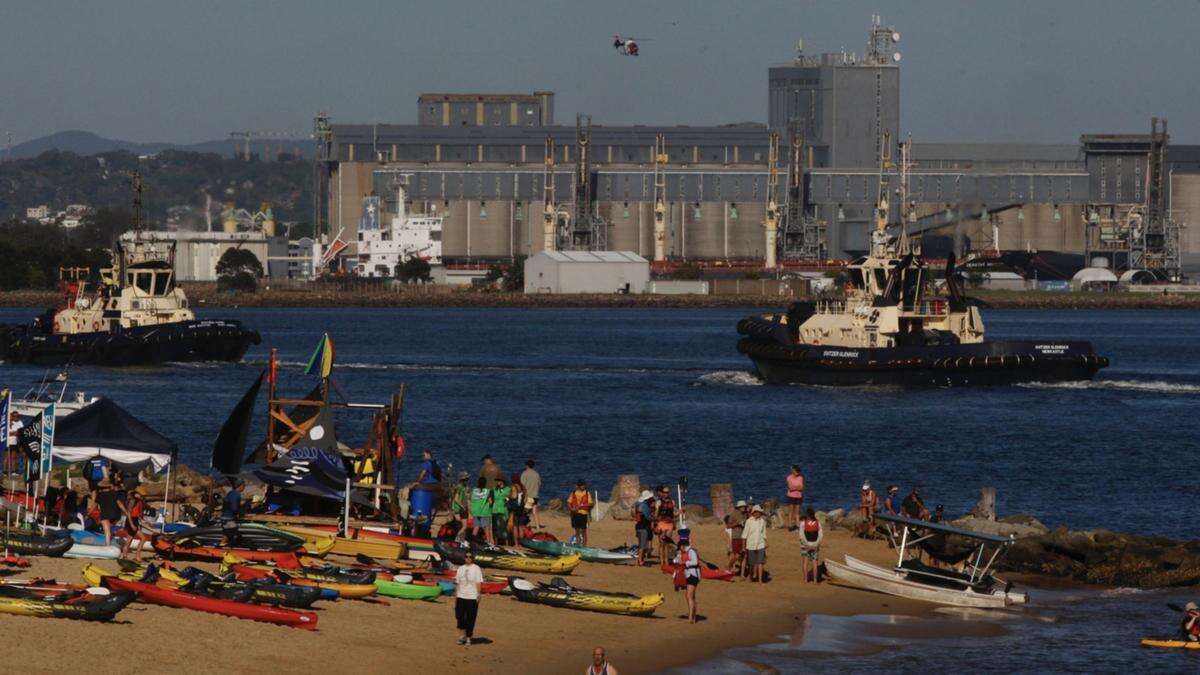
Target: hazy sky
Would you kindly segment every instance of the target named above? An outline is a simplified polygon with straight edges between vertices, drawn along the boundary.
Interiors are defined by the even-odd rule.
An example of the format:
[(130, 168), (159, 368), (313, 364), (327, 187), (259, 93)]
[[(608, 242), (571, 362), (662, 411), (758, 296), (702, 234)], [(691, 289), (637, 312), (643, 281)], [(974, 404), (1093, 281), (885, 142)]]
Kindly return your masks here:
[[(1016, 1), (915, 0), (907, 2), (703, 0), (450, 1), (215, 1), (12, 2), (0, 18), (0, 135), (11, 133), (16, 143), (61, 129), (83, 129), (127, 140), (188, 142), (226, 137), (230, 130), (309, 132), (314, 112), (328, 109), (336, 122), (415, 122), (416, 96), (425, 91), (557, 91), (556, 118), (571, 122), (576, 111), (588, 112), (600, 124), (706, 124), (766, 120), (767, 65), (791, 59), (798, 38), (807, 52), (863, 50), (871, 14), (879, 13), (902, 33), (902, 127), (919, 141), (1076, 142), (1080, 133), (1147, 131), (1151, 115), (1168, 117), (1175, 142), (1200, 142), (1200, 39), (1200, 1), (1157, 2), (1064, 0)], [(645, 38), (640, 58), (618, 57), (611, 46), (613, 33)]]

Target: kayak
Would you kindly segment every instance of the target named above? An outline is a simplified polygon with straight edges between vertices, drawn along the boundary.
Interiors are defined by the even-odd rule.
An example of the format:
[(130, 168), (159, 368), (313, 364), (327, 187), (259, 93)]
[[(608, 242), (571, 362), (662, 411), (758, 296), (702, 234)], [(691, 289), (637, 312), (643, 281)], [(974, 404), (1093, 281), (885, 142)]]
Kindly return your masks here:
[(82, 544), (76, 542), (64, 553), (64, 557), (69, 558), (79, 558), (102, 559), (114, 560), (120, 558), (121, 552), (121, 547), (115, 543), (105, 547), (101, 537), (101, 543), (97, 545)]
[(220, 597), (225, 590), (246, 587), (249, 591), (249, 601), (257, 603), (296, 608), (308, 608), (323, 595), (320, 588), (310, 586), (275, 583), (268, 579), (259, 579), (245, 582), (221, 578), (206, 571), (193, 567), (188, 567), (178, 572), (162, 569), (162, 577), (180, 584), (190, 591)]
[(308, 571), (307, 569), (291, 570), (284, 570), (267, 566), (225, 562), (221, 569), (232, 571), (238, 580), (247, 581), (258, 579), (270, 579), (289, 584), (314, 587), (325, 590), (337, 591), (339, 598), (359, 599), (375, 595), (379, 592), (375, 584), (374, 573), (370, 575), (369, 580), (349, 579), (340, 575), (331, 575)]
[(654, 594), (642, 596), (625, 593), (618, 593), (574, 588), (560, 578), (554, 578), (550, 584), (534, 583), (518, 577), (509, 580), (510, 588), (517, 599), (526, 602), (582, 610), (634, 616), (650, 616), (664, 601), (663, 594)]
[(186, 557), (220, 561), (227, 555), (234, 555), (242, 560), (258, 562), (270, 562), (283, 567), (295, 567), (299, 565), (298, 560), (295, 553), (290, 551), (284, 552), (266, 551), (235, 548), (226, 548), (203, 546), (187, 546), (173, 541), (168, 538), (162, 536), (153, 538), (153, 548), (163, 558)]
[[(736, 576), (735, 573), (729, 570), (715, 567), (709, 567), (707, 563), (702, 563), (700, 567), (701, 578), (707, 580), (714, 580), (731, 581)], [(673, 575), (683, 566), (665, 563), (661, 566), (661, 570), (664, 574)]]
[(1200, 650), (1200, 642), (1195, 642), (1180, 640), (1146, 639), (1142, 639), (1140, 644), (1145, 647), (1164, 648)]
[(309, 546), (328, 541), (323, 552), (346, 556), (365, 555), (370, 557), (391, 560), (396, 560), (404, 557), (406, 547), (403, 543), (384, 540), (368, 539), (358, 539), (337, 536), (324, 530), (304, 527), (281, 526), (281, 530), (305, 538), (305, 548), (311, 553), (317, 553)]
[(628, 562), (636, 559), (636, 555), (624, 550), (617, 549), (613, 550), (575, 545), (559, 541), (550, 541), (527, 538), (520, 540), (521, 545), (539, 553), (551, 555), (563, 555), (578, 554), (584, 561), (614, 563)]
[[(238, 523), (236, 544), (239, 549), (262, 551), (284, 552), (295, 551), (304, 546), (306, 540), (298, 535), (255, 523)], [(160, 536), (183, 546), (222, 547), (227, 539), (225, 533), (220, 524), (190, 528), (178, 533)]]
[(423, 585), (411, 583), (411, 577), (409, 582), (381, 580), (377, 579), (374, 583), (379, 595), (393, 598), (423, 600), (433, 600), (443, 594), (443, 590), (439, 584)]
[[(347, 532), (347, 538), (361, 540), (366, 539), (388, 541), (403, 544), (405, 548), (405, 557), (416, 560), (425, 560), (436, 556), (433, 539), (429, 539), (403, 535), (392, 528), (367, 526), (369, 527), (351, 527)], [(340, 528), (330, 525), (314, 525), (309, 528), (330, 532), (337, 532)]]
[(134, 592), (118, 592), (105, 595), (93, 595), (84, 591), (61, 591), (57, 589), (49, 589), (45, 591), (35, 588), (25, 588), (6, 586), (0, 589), (0, 613), (51, 618), (65, 618), (96, 621), (109, 621), (137, 597)]
[(38, 534), (31, 532), (11, 531), (6, 534), (0, 531), (0, 548), (7, 548), (10, 553), (28, 555), (40, 555), (54, 557), (61, 557), (75, 544), (69, 536), (59, 536), (52, 533), (45, 535)]
[(215, 598), (171, 588), (163, 588), (153, 584), (122, 579), (93, 565), (89, 565), (82, 571), (88, 583), (119, 591), (131, 591), (137, 593), (142, 602), (206, 612), (315, 631), (318, 618), (315, 613)]
[(444, 559), (457, 565), (463, 564), (465, 551), (469, 550), (473, 552), (476, 563), (483, 567), (489, 567), (531, 573), (554, 574), (568, 574), (581, 563), (582, 558), (577, 554), (556, 557), (527, 555), (505, 549), (492, 547), (468, 547), (460, 543), (438, 539), (435, 543), (436, 550)]

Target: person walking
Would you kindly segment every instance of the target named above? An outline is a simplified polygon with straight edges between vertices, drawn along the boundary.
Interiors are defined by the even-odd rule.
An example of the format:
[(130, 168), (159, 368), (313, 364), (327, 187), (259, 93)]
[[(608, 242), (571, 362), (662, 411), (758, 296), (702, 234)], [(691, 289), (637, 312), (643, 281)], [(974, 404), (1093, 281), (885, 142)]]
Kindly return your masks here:
[(688, 617), (689, 623), (695, 624), (697, 620), (697, 606), (696, 591), (701, 579), (700, 562), (699, 554), (690, 544), (690, 538), (681, 536), (679, 540), (679, 548), (673, 561), (678, 566), (682, 566), (683, 581), (685, 585), (684, 589), (688, 606)]
[(761, 505), (756, 504), (751, 508), (750, 517), (742, 530), (746, 541), (746, 563), (750, 568), (751, 582), (765, 583), (765, 568), (767, 543), (766, 528), (766, 522)]
[(824, 531), (812, 508), (808, 508), (801, 524), (799, 538), (800, 542), (801, 556), (802, 583), (807, 583), (810, 564), (812, 569), (812, 575), (814, 583), (819, 583), (820, 553), (820, 546), (823, 539)]
[(496, 485), (492, 491), (492, 503), (491, 508), (492, 526), (494, 533), (494, 539), (497, 544), (511, 544), (511, 532), (509, 528), (509, 500), (511, 489), (503, 476), (496, 478)]
[(728, 568), (740, 576), (746, 576), (745, 563), (745, 546), (746, 542), (743, 529), (747, 520), (747, 501), (739, 500), (732, 511), (725, 518), (725, 525), (729, 532), (730, 543)]
[(571, 526), (574, 531), (574, 537), (581, 546), (588, 546), (588, 528), (591, 511), (594, 507), (594, 502), (590, 493), (587, 489), (586, 481), (579, 479), (576, 488), (568, 498), (568, 510), (571, 515)]
[(636, 563), (639, 567), (647, 564), (646, 559), (650, 550), (653, 533), (653, 508), (651, 504), (654, 498), (653, 493), (648, 490), (643, 490), (640, 494), (637, 502), (634, 506), (633, 512), (634, 526), (638, 549)]
[(496, 480), (503, 477), (505, 474), (498, 464), (494, 462), (491, 455), (488, 454), (484, 456), (479, 476), (487, 480), (486, 486), (490, 489), (496, 487)]
[(805, 485), (805, 481), (798, 465), (792, 465), (790, 472), (786, 478), (787, 491), (786, 496), (789, 507), (788, 529), (793, 532), (798, 528), (801, 517), (801, 507)]
[(456, 569), (455, 578), (456, 585), (455, 596), (455, 615), (458, 630), (462, 633), (458, 641), (459, 645), (470, 645), (472, 641), (477, 618), (480, 592), (480, 586), (484, 580), (480, 567), (475, 564), (473, 553), (468, 550), (464, 555), (464, 563)]
[(542, 480), (540, 474), (535, 469), (535, 462), (532, 458), (526, 461), (526, 467), (519, 477), (525, 493), (525, 508), (529, 511), (533, 529), (544, 529), (540, 520), (539, 505), (539, 497)]
[(115, 524), (119, 524), (128, 514), (123, 493), (115, 488), (110, 480), (103, 480), (99, 485), (99, 491), (96, 497), (96, 502), (99, 509), (99, 516), (105, 540), (105, 547), (112, 544), (112, 534)]
[(240, 516), (242, 505), (242, 495), (241, 491), (244, 487), (246, 481), (236, 476), (232, 481), (230, 490), (226, 494), (221, 503), (221, 522), (223, 538), (227, 547), (236, 547), (238, 540), (238, 520)]
[(593, 651), (592, 662), (586, 671), (585, 675), (619, 675), (618, 670), (607, 661), (605, 649), (600, 646), (596, 646)]
[(461, 470), (458, 476), (458, 482), (454, 485), (450, 503), (452, 522), (458, 521), (455, 539), (461, 541), (465, 538), (471, 516), (470, 511), (470, 489), (468, 485), (469, 474)]

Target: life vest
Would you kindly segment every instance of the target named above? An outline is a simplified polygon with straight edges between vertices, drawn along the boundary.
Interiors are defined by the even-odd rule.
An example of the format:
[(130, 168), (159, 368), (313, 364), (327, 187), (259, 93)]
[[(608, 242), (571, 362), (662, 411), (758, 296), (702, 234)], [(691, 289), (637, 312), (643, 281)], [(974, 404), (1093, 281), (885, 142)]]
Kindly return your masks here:
[(591, 508), (591, 494), (585, 491), (581, 495), (580, 491), (576, 490), (571, 493), (568, 502), (568, 509), (572, 512), (578, 512), (585, 513)]
[(669, 498), (664, 498), (659, 501), (658, 519), (661, 521), (670, 521), (674, 519), (675, 507), (674, 501)]
[(373, 455), (368, 454), (354, 459), (354, 472), (357, 478), (357, 482), (364, 483), (373, 483), (375, 479), (375, 464)]
[(815, 542), (820, 532), (820, 523), (816, 519), (810, 520), (807, 519), (803, 521), (803, 531), (805, 539), (811, 542)]

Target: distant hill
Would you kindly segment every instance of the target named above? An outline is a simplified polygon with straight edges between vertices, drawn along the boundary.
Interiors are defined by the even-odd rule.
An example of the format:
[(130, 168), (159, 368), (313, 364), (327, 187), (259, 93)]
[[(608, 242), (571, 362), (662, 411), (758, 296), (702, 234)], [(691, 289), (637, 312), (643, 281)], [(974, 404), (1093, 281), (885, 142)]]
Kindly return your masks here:
[[(70, 130), (55, 133), (15, 145), (11, 149), (11, 158), (16, 159), (34, 158), (47, 151), (56, 150), (86, 156), (117, 151), (123, 151), (138, 155), (152, 154), (168, 149), (181, 150), (204, 153), (209, 152), (231, 157), (235, 151), (235, 143), (233, 139), (206, 141), (192, 144), (156, 143), (146, 143), (106, 138), (88, 131)], [(271, 140), (251, 142), (251, 153), (256, 154), (262, 153), (264, 141), (270, 146), (272, 155), (279, 149), (291, 153), (298, 147), (304, 157), (311, 158), (313, 151), (312, 142), (302, 139), (282, 141)], [(243, 145), (238, 143), (239, 152)]]

